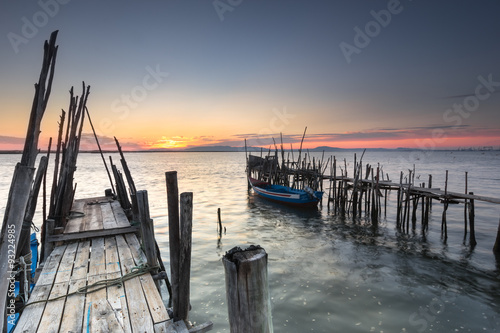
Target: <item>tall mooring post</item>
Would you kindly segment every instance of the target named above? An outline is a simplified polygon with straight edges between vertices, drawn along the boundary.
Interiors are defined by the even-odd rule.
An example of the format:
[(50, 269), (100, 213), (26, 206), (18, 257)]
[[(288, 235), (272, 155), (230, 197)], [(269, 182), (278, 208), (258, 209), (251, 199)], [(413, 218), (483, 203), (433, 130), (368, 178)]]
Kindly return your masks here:
[(226, 290), (230, 328), (231, 333), (273, 333), (267, 266), (268, 257), (266, 251), (259, 246), (252, 246), (244, 250), (238, 247), (236, 247), (227, 252), (223, 259), (225, 271)]

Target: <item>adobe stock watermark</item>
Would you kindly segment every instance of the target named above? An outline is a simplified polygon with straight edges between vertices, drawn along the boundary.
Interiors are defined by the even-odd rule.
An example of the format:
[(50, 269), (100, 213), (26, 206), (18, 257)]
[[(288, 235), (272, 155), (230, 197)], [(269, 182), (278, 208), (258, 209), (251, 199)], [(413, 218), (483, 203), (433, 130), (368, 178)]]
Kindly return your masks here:
[(242, 4), (243, 0), (214, 0), (212, 3), (215, 10), (221, 22), (225, 21), (224, 20), (224, 15), (226, 12), (230, 12), (234, 11), (234, 9)]
[[(144, 101), (148, 97), (149, 93), (159, 87), (170, 74), (161, 70), (158, 63), (155, 68), (148, 66), (145, 67), (146, 74), (143, 78), (141, 83), (131, 88), (130, 92), (122, 95), (118, 98), (112, 101), (110, 110), (118, 115), (118, 119), (123, 120), (128, 118), (132, 110), (138, 107), (140, 103)], [(101, 135), (108, 133), (113, 132), (116, 127), (114, 121), (110, 118), (104, 118), (100, 120), (98, 129)]]
[(16, 309), (15, 304), (16, 300), (15, 285), (15, 277), (16, 273), (14, 270), (15, 266), (16, 250), (16, 226), (13, 224), (7, 224), (7, 234), (8, 252), (7, 254), (8, 258), (8, 262), (9, 274), (7, 280), (8, 286), (7, 297), (8, 301), (6, 307), (6, 314), (8, 317), (7, 321), (11, 324), (15, 324), (15, 319)]
[(420, 150), (410, 153), (409, 157), (409, 161), (402, 161), (406, 163), (414, 163), (415, 161), (424, 159), (429, 157), (438, 146), (447, 140), (446, 129), (451, 130), (457, 130), (462, 126), (464, 119), (467, 119), (480, 108), (481, 103), (489, 99), (493, 93), (497, 92), (500, 87), (500, 81), (494, 81), (493, 74), (490, 74), (486, 77), (480, 75), (477, 77), (478, 83), (474, 90), (474, 94), (464, 97), (461, 103), (455, 103), (449, 108), (445, 110), (442, 117), (444, 122), (447, 124), (441, 128), (437, 128), (433, 129), (430, 138), (415, 140), (416, 145)]
[(258, 133), (257, 142), (256, 142), (258, 146), (263, 146), (269, 143), (265, 141), (274, 134), (282, 132), (291, 122), (291, 119), (295, 118), (296, 115), (288, 113), (287, 108), (283, 107), (282, 111), (277, 108), (272, 109), (273, 116), (271, 118), (269, 122), (269, 126), (264, 128), (260, 129)]
[(10, 32), (6, 35), (15, 53), (19, 53), (20, 49), (19, 47), (23, 44), (28, 44), (30, 40), (36, 37), (41, 29), (47, 25), (51, 18), (53, 18), (60, 12), (60, 6), (68, 3), (72, 0), (39, 0), (37, 3), (41, 10), (36, 11), (31, 17), (22, 16), (21, 23), (20, 33)]
[(389, 0), (387, 4), (387, 8), (379, 10), (380, 11), (371, 10), (370, 13), (373, 18), (364, 25), (364, 30), (357, 26), (353, 29), (355, 33), (352, 44), (342, 41), (339, 46), (348, 64), (352, 63), (352, 57), (354, 54), (358, 54), (369, 45), (373, 38), (377, 37), (381, 33), (382, 29), (387, 27), (391, 23), (393, 16), (401, 13), (404, 9), (399, 0)]
[(452, 303), (457, 297), (455, 293), (445, 290), (444, 289), (439, 297), (434, 297), (426, 307), (419, 307), (418, 311), (411, 314), (409, 318), (409, 324), (417, 329), (417, 331), (421, 333), (427, 330), (432, 323), (435, 322), (438, 316), (443, 314), (446, 310), (446, 305)]

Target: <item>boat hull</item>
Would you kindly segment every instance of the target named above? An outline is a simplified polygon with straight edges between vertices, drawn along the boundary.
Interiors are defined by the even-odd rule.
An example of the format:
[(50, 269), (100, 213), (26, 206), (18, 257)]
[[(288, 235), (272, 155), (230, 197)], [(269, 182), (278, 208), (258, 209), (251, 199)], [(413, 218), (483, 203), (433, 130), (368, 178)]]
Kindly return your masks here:
[(304, 190), (295, 189), (279, 185), (271, 185), (267, 183), (250, 178), (249, 177), (249, 182), (252, 188), (257, 195), (268, 200), (291, 206), (300, 207), (316, 207), (324, 192), (317, 191), (310, 193)]

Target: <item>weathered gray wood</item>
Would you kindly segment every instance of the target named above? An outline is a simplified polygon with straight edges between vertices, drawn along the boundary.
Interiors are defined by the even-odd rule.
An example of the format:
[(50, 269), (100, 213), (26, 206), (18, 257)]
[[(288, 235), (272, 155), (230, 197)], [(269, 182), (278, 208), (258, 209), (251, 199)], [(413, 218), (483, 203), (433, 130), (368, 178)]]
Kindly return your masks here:
[(136, 196), (138, 208), (142, 239), (142, 243), (147, 260), (148, 265), (151, 267), (157, 266), (157, 257), (155, 243), (154, 228), (153, 221), (150, 217), (149, 210), (149, 203), (148, 198), (147, 191), (137, 191)]
[(46, 261), (42, 271), (37, 281), (37, 285), (52, 285), (56, 276), (59, 265), (65, 251), (67, 245), (62, 245), (64, 246), (59, 246), (54, 249)]
[(84, 230), (84, 222), (89, 211), (88, 207), (85, 200), (75, 200), (73, 206), (73, 212), (77, 213), (81, 213), (80, 215), (76, 215), (68, 221), (64, 230), (64, 233), (70, 233), (79, 232)]
[[(179, 197), (177, 181), (177, 171), (165, 172), (166, 179), (167, 197), (168, 209), (169, 231), (170, 266), (171, 272), (172, 294), (172, 302), (175, 310), (178, 306), (179, 298), (179, 268), (180, 246), (180, 237), (179, 214)], [(174, 309), (174, 316), (174, 318), (177, 315)]]
[(4, 283), (10, 278), (13, 265), (9, 264), (9, 260), (13, 261), (16, 256), (16, 250), (19, 239), (29, 197), (31, 185), (34, 173), (34, 168), (17, 164), (15, 169), (6, 207), (0, 237), (0, 270), (0, 298), (0, 331), (4, 325), (5, 319), (6, 303), (9, 283)]
[[(46, 303), (42, 302), (27, 306), (26, 307), (15, 328), (14, 333), (21, 333), (36, 332), (44, 310)], [(33, 290), (28, 304), (48, 299), (52, 285), (39, 285), (37, 284)]]
[(123, 227), (130, 226), (130, 223), (124, 211), (121, 207), (119, 202), (115, 200), (116, 201), (111, 202), (111, 207), (116, 220), (116, 222), (119, 227)]
[(226, 291), (228, 307), (230, 330), (233, 333), (238, 333), (242, 332), (251, 333), (256, 333), (273, 332), (267, 269), (267, 254), (263, 248), (252, 246), (247, 249), (235, 248), (226, 253), (222, 260), (224, 265), (225, 271)]
[[(155, 288), (155, 284), (150, 273), (139, 276), (140, 278), (145, 297), (147, 301), (150, 313), (154, 323), (159, 323), (170, 319), (170, 318), (162, 300), (159, 291)], [(136, 236), (132, 234), (127, 234), (125, 237), (129, 246), (130, 252), (135, 263), (135, 265), (140, 265), (145, 263), (146, 257), (140, 246)]]
[[(131, 328), (129, 315), (129, 311), (126, 300), (124, 288), (119, 286), (111, 286), (107, 288), (107, 299), (121, 328), (125, 332), (131, 332)], [(108, 280), (118, 278), (122, 276), (117, 246), (115, 237), (105, 237), (106, 255), (106, 271)]]
[[(84, 310), (87, 304), (85, 295), (81, 294), (76, 294), (67, 297), (60, 328), (60, 332), (82, 332), (82, 328), (84, 319)], [(76, 292), (80, 288), (86, 286), (87, 282), (87, 275), (90, 251), (90, 241), (78, 242), (78, 248), (74, 261), (71, 279), (69, 284), (68, 293)]]
[(112, 207), (111, 207), (110, 203), (106, 203), (108, 204), (100, 204), (102, 220), (103, 228), (106, 229), (113, 229), (118, 227), (117, 222), (113, 213)]
[(74, 233), (64, 234), (51, 236), (47, 237), (47, 242), (53, 242), (68, 241), (79, 240), (98, 237), (104, 237), (108, 236), (115, 235), (130, 233), (135, 233), (139, 231), (138, 227), (134, 226), (129, 226), (127, 227), (120, 227), (112, 229), (93, 230)]
[[(60, 332), (82, 332), (82, 328), (84, 315), (84, 311), (86, 303), (85, 299), (85, 295), (81, 294), (74, 294), (67, 297), (66, 300), (60, 326)], [(73, 278), (69, 283), (68, 292), (69, 294), (76, 292), (80, 288), (85, 287), (87, 282), (86, 279), (74, 280)]]
[[(154, 330), (153, 323), (140, 281), (138, 277), (128, 280), (124, 283), (131, 324), (133, 332), (153, 332)], [(130, 249), (123, 236), (116, 236), (117, 245), (119, 254), (122, 271), (123, 274), (129, 273), (136, 265), (131, 253)]]
[(187, 322), (190, 319), (188, 318), (190, 303), (190, 278), (191, 256), (192, 234), (192, 221), (193, 199), (193, 192), (186, 192), (180, 194), (180, 241), (179, 274), (179, 300), (177, 310), (174, 305), (174, 316), (176, 316), (175, 320), (183, 320)]
[[(61, 298), (56, 300), (50, 301), (46, 304), (38, 329), (39, 332), (59, 332), (59, 329), (62, 317), (64, 307), (65, 303), (65, 298)], [(63, 282), (59, 283), (55, 283), (52, 287), (49, 298), (49, 300), (54, 299), (67, 294), (69, 282)]]
[(55, 220), (53, 219), (47, 219), (45, 225), (45, 237), (46, 241), (42, 245), (44, 249), (44, 257), (41, 259), (44, 261), (49, 257), (55, 246), (53, 242), (52, 243), (48, 241), (49, 238), (54, 235), (55, 224)]

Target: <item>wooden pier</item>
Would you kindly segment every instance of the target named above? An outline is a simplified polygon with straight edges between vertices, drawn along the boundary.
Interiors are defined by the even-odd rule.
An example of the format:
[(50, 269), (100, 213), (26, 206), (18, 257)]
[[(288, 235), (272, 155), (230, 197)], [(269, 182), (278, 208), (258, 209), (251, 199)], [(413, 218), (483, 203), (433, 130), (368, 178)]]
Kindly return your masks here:
[[(82, 94), (78, 98), (70, 88), (70, 104), (66, 123), (66, 112), (62, 110), (56, 147), (54, 170), (50, 195), (46, 191), (47, 166), (50, 159), (52, 138), (49, 143), (47, 155), (41, 157), (37, 171), (34, 166), (37, 155), (40, 126), (50, 93), (57, 51), (55, 31), (45, 44), (42, 71), (39, 81), (35, 86), (35, 96), (23, 155), (15, 170), (0, 237), (0, 245), (3, 254), (0, 258), (0, 278), (10, 283), (0, 283), (0, 330), (5, 331), (8, 325), (15, 324), (14, 332), (207, 332), (214, 326), (209, 322), (193, 327), (189, 321), (190, 299), (189, 295), (192, 227), (192, 193), (181, 193), (180, 216), (176, 172), (171, 173), (168, 197), (170, 234), (180, 230), (178, 241), (170, 244), (171, 259), (170, 272), (173, 278), (171, 286), (154, 234), (154, 223), (150, 217), (147, 190), (137, 191), (119, 143), (115, 138), (127, 184), (118, 168), (110, 159), (114, 180), (109, 172), (104, 155), (100, 152), (112, 187), (103, 191), (105, 196), (75, 200), (76, 188), (74, 177), (85, 115), (93, 128), (86, 104), (91, 87), (82, 82)], [(30, 233), (39, 192), (42, 184), (41, 255), (35, 278), (29, 273), (27, 261), (32, 259), (29, 245)], [(161, 295), (163, 288), (168, 290), (172, 310), (168, 312)], [(19, 290), (14, 290), (14, 283), (19, 283)], [(15, 313), (21, 314), (15, 323)], [(97, 144), (100, 149), (98, 138), (94, 131)], [(177, 211), (171, 210), (172, 205), (177, 207)], [(7, 247), (12, 254), (7, 257)], [(161, 285), (164, 279), (166, 288)]]
[[(247, 175), (268, 183), (301, 189), (308, 187), (316, 191), (324, 191), (327, 198), (328, 209), (332, 208), (336, 214), (360, 217), (365, 214), (375, 225), (382, 216), (387, 217), (387, 199), (389, 191), (397, 191), (396, 228), (402, 232), (408, 232), (416, 230), (419, 211), (420, 213), (421, 226), (424, 237), (428, 227), (433, 202), (438, 202), (444, 206), (441, 216), (441, 229), (443, 241), (447, 241), (447, 209), (450, 204), (464, 204), (464, 243), (469, 235), (469, 243), (472, 249), (477, 243), (475, 237), (475, 202), (480, 201), (496, 204), (500, 204), (500, 198), (477, 195), (468, 191), (468, 172), (465, 173), (465, 187), (463, 193), (448, 191), (448, 171), (446, 170), (445, 189), (437, 188), (432, 186), (432, 175), (429, 175), (427, 184), (419, 180), (415, 181), (415, 167), (406, 174), (401, 172), (399, 176), (399, 182), (392, 181), (380, 166), (375, 167), (369, 164), (363, 164), (364, 151), (358, 161), (355, 153), (352, 170), (348, 170), (348, 164), (345, 158), (340, 164), (334, 156), (317, 158), (302, 150), (302, 143), (297, 154), (298, 158), (294, 158), (293, 148), (287, 152), (287, 158), (282, 142), (280, 152), (276, 143), (273, 151), (270, 147), (266, 155), (261, 148), (260, 156), (247, 155)], [(500, 253), (500, 224), (499, 231), (495, 244), (495, 253)]]
[(21, 316), (14, 332), (188, 332), (184, 321), (172, 322), (151, 274), (147, 267), (147, 260), (135, 233), (138, 229), (130, 224), (118, 201), (108, 197), (75, 200), (72, 211), (75, 218), (69, 220), (63, 232), (59, 235), (47, 237), (47, 241), (58, 244), (52, 251), (46, 261), (27, 305)]

